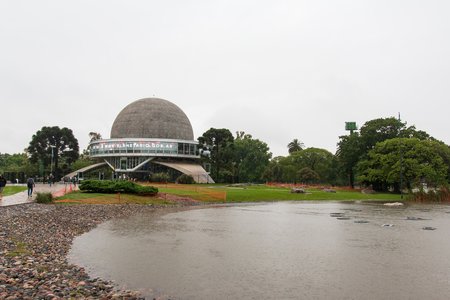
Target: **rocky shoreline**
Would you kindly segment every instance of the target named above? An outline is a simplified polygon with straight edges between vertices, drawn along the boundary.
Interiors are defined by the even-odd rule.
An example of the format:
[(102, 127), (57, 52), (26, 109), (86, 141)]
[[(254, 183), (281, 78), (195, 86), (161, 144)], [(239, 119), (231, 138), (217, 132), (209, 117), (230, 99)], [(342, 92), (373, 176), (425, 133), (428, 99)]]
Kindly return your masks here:
[[(127, 217), (138, 213), (155, 211), (158, 207), (150, 205), (136, 205), (132, 204), (114, 205), (47, 205), (32, 203), (5, 207), (0, 207), (0, 299), (116, 299), (143, 299), (137, 291), (117, 290), (113, 283), (97, 278), (90, 278), (83, 268), (68, 263), (66, 257), (75, 237), (91, 230), (101, 223), (114, 218)], [(177, 205), (193, 205), (190, 201), (183, 201)]]

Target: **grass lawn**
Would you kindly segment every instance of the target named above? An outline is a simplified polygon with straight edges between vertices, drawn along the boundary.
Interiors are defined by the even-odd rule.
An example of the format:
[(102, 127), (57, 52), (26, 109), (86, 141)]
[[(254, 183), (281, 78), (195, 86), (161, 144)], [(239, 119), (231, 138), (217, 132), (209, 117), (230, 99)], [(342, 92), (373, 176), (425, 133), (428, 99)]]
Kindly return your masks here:
[(290, 188), (277, 187), (271, 186), (259, 185), (243, 187), (230, 187), (216, 184), (212, 185), (197, 184), (191, 185), (182, 185), (168, 184), (166, 185), (156, 185), (160, 192), (189, 197), (198, 200), (209, 202), (229, 202), (233, 203), (246, 202), (273, 201), (298, 200), (298, 201), (311, 200), (337, 200), (341, 201), (350, 200), (350, 201), (361, 200), (397, 201), (401, 200), (400, 195), (387, 193), (364, 194), (358, 191), (338, 190), (334, 193), (326, 192), (320, 189), (306, 189), (307, 194), (295, 194), (290, 192)]
[(27, 187), (25, 186), (16, 186), (6, 185), (3, 191), (3, 196), (7, 196), (11, 195), (27, 190)]
[[(235, 187), (216, 184), (195, 184), (191, 185), (175, 184), (151, 184), (159, 189), (160, 193), (172, 194), (205, 202), (226, 203), (255, 202), (272, 201), (306, 201), (310, 200), (339, 201), (355, 201), (359, 200), (376, 201), (401, 201), (400, 195), (387, 193), (364, 194), (356, 190), (342, 190), (336, 189), (336, 193), (326, 192), (318, 188), (306, 188), (307, 193), (301, 194), (291, 193), (290, 188), (273, 186), (259, 185), (253, 185), (242, 187)], [(78, 191), (56, 198), (55, 202), (63, 204), (121, 204), (128, 203), (161, 205), (174, 203), (169, 200), (161, 199), (155, 197), (141, 196), (126, 194), (109, 194), (87, 193)]]
[(144, 196), (140, 196), (128, 194), (109, 194), (91, 193), (87, 193), (76, 191), (57, 198), (53, 201), (56, 203), (65, 204), (132, 204), (142, 204), (146, 205), (150, 204), (159, 205), (171, 204), (172, 202), (154, 197)]

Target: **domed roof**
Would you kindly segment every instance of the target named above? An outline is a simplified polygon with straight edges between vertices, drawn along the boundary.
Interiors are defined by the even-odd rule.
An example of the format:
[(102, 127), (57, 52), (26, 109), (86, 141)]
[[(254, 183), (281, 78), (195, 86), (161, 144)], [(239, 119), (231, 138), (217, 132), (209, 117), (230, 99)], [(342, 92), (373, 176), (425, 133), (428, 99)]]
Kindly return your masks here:
[(125, 107), (117, 116), (113, 124), (111, 131), (111, 138), (155, 138), (170, 139), (193, 140), (193, 130), (190, 121), (184, 112), (177, 106), (169, 101), (158, 98), (145, 98), (133, 102)]

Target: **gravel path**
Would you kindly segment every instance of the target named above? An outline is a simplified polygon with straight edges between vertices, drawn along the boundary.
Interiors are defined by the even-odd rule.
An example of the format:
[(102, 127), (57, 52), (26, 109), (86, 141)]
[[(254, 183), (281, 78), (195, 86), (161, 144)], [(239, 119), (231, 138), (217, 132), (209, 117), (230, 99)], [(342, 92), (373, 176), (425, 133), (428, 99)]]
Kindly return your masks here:
[[(33, 203), (13, 206), (0, 207), (0, 299), (131, 299), (142, 299), (137, 292), (116, 290), (113, 284), (98, 278), (93, 279), (88, 276), (84, 269), (67, 263), (66, 256), (75, 237), (92, 229), (99, 224), (112, 218), (127, 217), (136, 213), (154, 211), (155, 207), (148, 205), (135, 205), (131, 204), (117, 205), (45, 205)], [(186, 201), (183, 205), (193, 204)]]

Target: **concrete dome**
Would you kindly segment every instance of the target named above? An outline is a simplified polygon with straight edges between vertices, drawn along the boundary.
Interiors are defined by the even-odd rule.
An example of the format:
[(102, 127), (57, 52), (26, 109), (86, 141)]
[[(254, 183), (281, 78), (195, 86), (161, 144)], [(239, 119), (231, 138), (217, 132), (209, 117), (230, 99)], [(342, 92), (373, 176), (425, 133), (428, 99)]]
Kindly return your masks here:
[(169, 101), (158, 98), (144, 98), (136, 101), (128, 105), (119, 113), (114, 122), (111, 131), (111, 138), (154, 138), (169, 139), (194, 140), (192, 126), (186, 114), (177, 106)]

